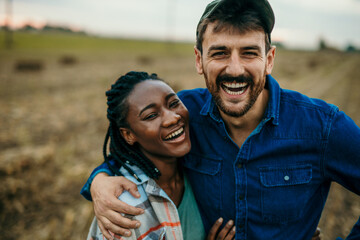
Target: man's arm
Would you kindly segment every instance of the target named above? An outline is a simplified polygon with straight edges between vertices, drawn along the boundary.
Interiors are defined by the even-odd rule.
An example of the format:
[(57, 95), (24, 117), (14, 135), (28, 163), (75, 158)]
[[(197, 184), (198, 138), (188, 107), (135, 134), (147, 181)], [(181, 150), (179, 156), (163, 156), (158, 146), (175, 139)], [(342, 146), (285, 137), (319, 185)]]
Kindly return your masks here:
[(109, 231), (123, 236), (130, 236), (131, 234), (130, 229), (138, 228), (141, 223), (135, 220), (131, 220), (123, 216), (122, 214), (137, 215), (144, 213), (143, 209), (131, 206), (119, 200), (118, 197), (125, 190), (132, 194), (136, 198), (140, 197), (136, 184), (123, 177), (109, 176), (105, 173), (100, 173), (94, 177), (90, 190), (93, 201), (94, 210), (98, 223), (99, 227), (104, 235), (108, 239), (112, 239)]
[[(342, 112), (337, 112), (329, 125), (329, 136), (324, 157), (324, 173), (327, 178), (340, 184), (349, 190), (360, 196), (360, 128), (354, 123), (355, 122)], [(359, 239), (360, 233), (360, 220), (354, 225), (353, 229), (347, 239)]]
[(125, 236), (130, 236), (131, 234), (130, 229), (138, 228), (141, 223), (137, 221), (133, 221), (122, 216), (121, 213), (133, 215), (138, 215), (144, 213), (143, 209), (131, 206), (124, 203), (116, 198), (125, 190), (132, 194), (136, 198), (140, 197), (139, 193), (138, 193), (136, 184), (121, 176), (108, 176), (113, 174), (106, 163), (105, 163), (94, 169), (86, 183), (81, 190), (81, 194), (88, 200), (93, 200), (94, 211), (100, 228), (104, 236), (108, 239), (113, 239), (111, 235), (113, 233)]
[[(84, 186), (82, 188), (80, 192), (81, 195), (86, 199), (90, 201), (92, 201), (91, 192), (90, 194), (90, 189), (92, 182), (97, 174), (101, 173), (105, 173), (110, 176), (114, 176), (113, 172), (110, 169), (108, 165), (105, 162), (93, 170)], [(111, 164), (115, 164), (113, 160)]]

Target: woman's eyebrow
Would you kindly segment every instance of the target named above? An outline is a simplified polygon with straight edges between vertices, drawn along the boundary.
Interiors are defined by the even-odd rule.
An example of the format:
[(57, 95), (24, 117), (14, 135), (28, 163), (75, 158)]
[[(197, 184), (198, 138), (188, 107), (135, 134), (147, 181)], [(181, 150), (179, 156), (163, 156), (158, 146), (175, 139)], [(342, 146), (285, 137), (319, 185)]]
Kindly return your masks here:
[[(150, 104), (145, 107), (140, 111), (139, 116), (145, 111), (150, 108), (154, 107), (157, 105), (154, 103), (152, 103)], [(168, 94), (165, 98), (166, 101), (168, 101), (171, 97), (176, 95), (175, 93), (172, 93)]]
[(168, 101), (172, 96), (177, 95), (175, 93), (172, 93), (168, 94), (165, 98), (166, 101)]
[(157, 105), (154, 103), (152, 103), (148, 105), (141, 110), (138, 116), (139, 116), (145, 111), (150, 108), (154, 107)]

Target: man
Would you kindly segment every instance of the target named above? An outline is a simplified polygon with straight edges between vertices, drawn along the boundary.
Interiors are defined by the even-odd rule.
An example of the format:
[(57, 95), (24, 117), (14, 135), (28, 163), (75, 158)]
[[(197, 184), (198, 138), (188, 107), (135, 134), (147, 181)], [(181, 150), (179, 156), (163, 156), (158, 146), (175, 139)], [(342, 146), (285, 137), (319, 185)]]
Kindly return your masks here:
[[(223, 217), (225, 222), (230, 219), (235, 220), (236, 232), (236, 239), (310, 239), (315, 230), (321, 215), (332, 180), (337, 182), (355, 193), (360, 195), (360, 129), (354, 122), (336, 107), (319, 100), (309, 98), (297, 92), (281, 89), (271, 74), (275, 58), (275, 48), (270, 45), (272, 31), (274, 24), (274, 14), (267, 0), (216, 0), (208, 5), (197, 27), (197, 41), (195, 49), (197, 71), (204, 76), (207, 88), (182, 91), (178, 94), (190, 112), (192, 151), (184, 158), (183, 165), (192, 185), (207, 232), (219, 216)], [(119, 178), (107, 177), (105, 173), (111, 174), (103, 164), (95, 170), (82, 193), (90, 200), (89, 190), (91, 181), (98, 172), (106, 172), (97, 175), (91, 187), (95, 211), (103, 231), (109, 230), (126, 235), (124, 228), (134, 228), (138, 223), (122, 218), (117, 212), (132, 214), (139, 214), (140, 210), (127, 206), (116, 200), (114, 195), (118, 196), (124, 188), (135, 194), (134, 186)], [(360, 239), (360, 221), (354, 227), (347, 239)]]

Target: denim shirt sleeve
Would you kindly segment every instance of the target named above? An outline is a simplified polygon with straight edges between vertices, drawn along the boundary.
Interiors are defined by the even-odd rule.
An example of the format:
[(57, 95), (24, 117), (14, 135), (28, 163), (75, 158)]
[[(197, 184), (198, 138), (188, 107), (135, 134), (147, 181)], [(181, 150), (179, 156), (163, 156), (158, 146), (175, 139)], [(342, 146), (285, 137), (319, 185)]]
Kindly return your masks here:
[[(324, 159), (324, 169), (325, 177), (340, 184), (349, 190), (360, 196), (360, 128), (354, 123), (355, 122), (342, 112), (336, 112), (332, 121), (329, 121), (328, 132), (329, 136), (325, 150)], [(360, 219), (354, 226), (350, 234), (346, 239), (359, 239), (360, 233)]]
[[(108, 165), (105, 162), (93, 170), (84, 186), (82, 188), (80, 192), (81, 195), (86, 199), (90, 201), (92, 201), (90, 190), (90, 187), (93, 180), (96, 175), (102, 172), (104, 172), (108, 174), (109, 176), (113, 176), (114, 174), (110, 169)], [(110, 160), (110, 164), (115, 165), (114, 161), (112, 160)]]

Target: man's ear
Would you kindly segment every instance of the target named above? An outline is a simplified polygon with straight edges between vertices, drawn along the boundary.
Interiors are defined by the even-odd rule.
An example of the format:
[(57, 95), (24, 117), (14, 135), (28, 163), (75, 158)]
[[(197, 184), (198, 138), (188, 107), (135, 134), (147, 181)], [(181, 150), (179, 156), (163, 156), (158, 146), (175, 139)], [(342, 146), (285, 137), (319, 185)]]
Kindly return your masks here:
[(274, 65), (275, 57), (276, 47), (274, 46), (272, 46), (270, 50), (267, 52), (267, 56), (266, 71), (266, 75), (272, 74), (271, 73)]
[(203, 70), (202, 57), (201, 51), (199, 49), (198, 50), (196, 46), (194, 46), (195, 55), (196, 59), (195, 58), (196, 62), (196, 67), (198, 74), (202, 75), (203, 74)]
[(125, 140), (129, 145), (133, 145), (136, 141), (136, 137), (135, 136), (131, 130), (127, 128), (120, 128), (120, 133)]

